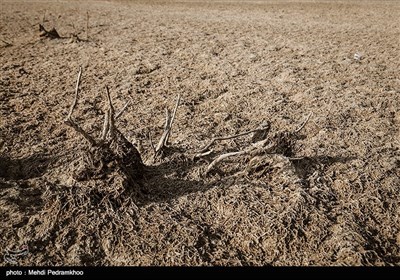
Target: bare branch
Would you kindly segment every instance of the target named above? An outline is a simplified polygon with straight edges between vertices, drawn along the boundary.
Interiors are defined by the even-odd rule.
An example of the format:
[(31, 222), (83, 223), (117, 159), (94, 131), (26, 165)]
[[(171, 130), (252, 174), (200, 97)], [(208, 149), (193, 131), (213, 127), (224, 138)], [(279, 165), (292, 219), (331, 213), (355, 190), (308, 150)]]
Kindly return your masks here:
[(249, 155), (253, 157), (260, 154), (265, 153), (271, 153), (276, 145), (273, 143), (268, 144), (270, 145), (265, 146), (265, 145), (269, 140), (270, 139), (266, 139), (259, 141), (241, 151), (226, 153), (221, 155), (210, 163), (204, 175), (207, 175), (218, 163), (227, 158), (235, 156), (245, 155)]
[(110, 95), (108, 86), (106, 86), (106, 97), (108, 105), (108, 107), (105, 113), (105, 116), (103, 125), (103, 129), (101, 134), (101, 138), (103, 141), (107, 138), (107, 134), (110, 133), (110, 137), (112, 138), (113, 136), (115, 125), (115, 119), (119, 118), (124, 112), (128, 106), (130, 102), (130, 101), (127, 102), (118, 114), (114, 117), (115, 112), (114, 109)]
[(167, 108), (166, 111), (166, 118), (165, 122), (164, 131), (159, 141), (155, 150), (156, 153), (155, 156), (160, 153), (160, 152), (165, 145), (167, 136), (168, 136), (170, 124), (171, 118), (170, 112)]
[(170, 110), (167, 108), (165, 108), (165, 116), (166, 120), (164, 126), (164, 130), (167, 130), (169, 126), (169, 121), (170, 123), (171, 117)]
[(256, 132), (262, 131), (266, 129), (265, 127), (260, 127), (262, 128), (259, 128), (233, 135), (230, 136), (218, 137), (212, 139), (209, 144), (208, 144), (197, 152), (199, 154), (206, 152), (214, 143), (218, 141), (227, 140), (240, 137), (243, 136)]
[(168, 134), (165, 140), (165, 144), (167, 144), (170, 136), (173, 122), (174, 121), (178, 106), (179, 106), (181, 98), (181, 96), (179, 93), (178, 95), (175, 107), (170, 121), (170, 125)]
[(159, 141), (155, 150), (155, 155), (156, 157), (167, 143), (171, 132), (173, 121), (174, 121), (177, 110), (178, 107), (180, 102), (181, 97), (179, 94), (177, 100), (172, 116), (168, 109), (166, 109), (166, 119), (164, 129), (164, 131)]
[(247, 151), (245, 150), (241, 151), (233, 152), (223, 154), (221, 155), (209, 164), (205, 173), (206, 175), (221, 161), (227, 158), (240, 155), (247, 153)]
[(80, 82), (82, 73), (82, 67), (80, 67), (79, 70), (77, 79), (76, 84), (75, 91), (75, 95), (73, 103), (71, 107), (68, 115), (66, 119), (69, 120), (70, 120), (73, 112), (77, 104), (78, 95)]
[(209, 155), (215, 151), (211, 149), (212, 150), (209, 150), (203, 153), (198, 153), (193, 156), (193, 159), (199, 158)]
[(305, 156), (302, 156), (298, 157), (289, 157), (288, 159), (291, 161), (297, 161), (302, 160), (306, 158)]
[(109, 123), (108, 132), (110, 133), (110, 137), (112, 138), (114, 137), (115, 119), (114, 113), (114, 109), (110, 95), (108, 86), (106, 86), (106, 94), (108, 102), (109, 108), (108, 107), (109, 113)]
[(120, 112), (116, 114), (115, 119), (118, 119), (124, 112), (128, 106), (130, 102), (129, 100), (127, 103), (126, 101), (126, 103), (120, 111)]
[(106, 138), (107, 134), (109, 130), (109, 122), (110, 124), (109, 118), (110, 118), (109, 114), (109, 110), (106, 110), (104, 119), (102, 132), (101, 135), (101, 139), (104, 141)]
[[(220, 155), (211, 162), (206, 169), (205, 176), (212, 170), (222, 161), (228, 158), (234, 157), (242, 155), (246, 155), (253, 158), (260, 155), (273, 154), (279, 152), (281, 143), (280, 142), (265, 136), (266, 132), (269, 131), (270, 125), (266, 126), (263, 126), (260, 128), (231, 136), (214, 138), (214, 139), (194, 156), (194, 158), (204, 156), (210, 154), (206, 151), (217, 141), (226, 140), (249, 134), (253, 132), (262, 132), (262, 136), (255, 138), (253, 134), (253, 139), (263, 139), (241, 150), (234, 152), (230, 152)], [(301, 131), (310, 119), (313, 113), (311, 112), (306, 118), (304, 122), (293, 132), (297, 133)], [(290, 160), (297, 160), (303, 157), (295, 158), (296, 157), (290, 158), (285, 157)]]
[(306, 120), (299, 126), (300, 127), (296, 129), (295, 132), (296, 133), (300, 132), (308, 122), (310, 118), (313, 114), (313, 112), (310, 112), (306, 118)]
[(109, 109), (112, 111), (110, 112), (114, 112), (114, 109), (110, 95), (109, 89), (108, 86), (105, 86), (106, 90), (106, 95), (109, 107)]
[(76, 131), (82, 135), (92, 146), (94, 146), (96, 145), (96, 141), (86, 132), (77, 124), (71, 119), (67, 119), (66, 121), (65, 119), (65, 124), (69, 125), (71, 127)]
[(75, 94), (72, 106), (71, 107), (68, 115), (64, 122), (71, 127), (76, 131), (82, 135), (92, 146), (96, 145), (96, 141), (86, 132), (76, 123), (74, 122), (72, 118), (72, 114), (77, 104), (77, 102), (79, 90), (80, 81), (82, 72), (82, 68), (80, 66), (75, 89)]

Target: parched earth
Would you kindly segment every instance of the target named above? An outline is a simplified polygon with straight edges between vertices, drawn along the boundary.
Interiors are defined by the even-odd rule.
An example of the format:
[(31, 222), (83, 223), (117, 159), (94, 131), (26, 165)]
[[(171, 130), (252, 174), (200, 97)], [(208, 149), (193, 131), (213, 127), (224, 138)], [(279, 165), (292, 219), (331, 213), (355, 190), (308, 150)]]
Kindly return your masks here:
[[(22, 265), (288, 265), (400, 265), (400, 38), (400, 1), (84, 1), (2, 1), (0, 24), (0, 265), (15, 263)], [(83, 69), (78, 101), (73, 119), (96, 139), (101, 130), (106, 107), (104, 92), (107, 85), (117, 112), (129, 101), (127, 109), (116, 121), (116, 126), (138, 149), (146, 167), (137, 182), (129, 183), (117, 167), (108, 165), (101, 176), (77, 180), (74, 173), (84, 160), (88, 144), (82, 136), (63, 122), (72, 103), (79, 66)], [(178, 94), (181, 98), (167, 147), (155, 159), (151, 141), (155, 146), (163, 133), (166, 108), (173, 110)], [(225, 159), (205, 173), (211, 162), (222, 154), (247, 150), (261, 142), (276, 147), (257, 153), (243, 153)], [(199, 157), (194, 156), (215, 137), (229, 136), (252, 130), (266, 124), (270, 129), (215, 142), (207, 153)], [(54, 27), (62, 38), (55, 39), (40, 35), (39, 24), (49, 31)], [(20, 250), (24, 244), (29, 250), (19, 256), (9, 250)]]

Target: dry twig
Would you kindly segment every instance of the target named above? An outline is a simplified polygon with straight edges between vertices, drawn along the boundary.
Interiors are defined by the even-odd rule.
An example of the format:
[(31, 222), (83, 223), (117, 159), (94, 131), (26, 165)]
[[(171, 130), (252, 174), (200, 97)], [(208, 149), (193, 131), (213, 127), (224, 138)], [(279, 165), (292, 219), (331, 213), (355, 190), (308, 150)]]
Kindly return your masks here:
[(272, 152), (275, 146), (274, 142), (269, 144), (270, 145), (265, 146), (269, 139), (265, 139), (260, 141), (259, 141), (248, 147), (243, 150), (234, 152), (226, 153), (219, 156), (211, 162), (207, 168), (205, 173), (206, 175), (213, 169), (214, 169), (217, 164), (227, 158), (236, 156), (245, 155), (250, 155), (253, 157), (262, 153), (268, 153)]
[(199, 158), (207, 156), (214, 152), (214, 150), (210, 149), (212, 150), (205, 151), (207, 152), (199, 153), (198, 153), (193, 156), (193, 160), (197, 158)]
[(166, 109), (166, 119), (164, 129), (164, 131), (155, 149), (155, 156), (157, 156), (167, 144), (171, 131), (173, 122), (180, 102), (181, 97), (179, 94), (177, 100), (172, 116), (168, 109)]
[(297, 133), (301, 131), (305, 126), (308, 122), (310, 118), (313, 114), (313, 112), (310, 112), (306, 118), (306, 119), (295, 131), (295, 133)]
[(259, 132), (264, 131), (269, 128), (265, 127), (261, 127), (249, 131), (229, 136), (221, 137), (217, 137), (212, 139), (209, 144), (208, 144), (198, 151), (197, 154), (201, 154), (207, 151), (214, 143), (218, 141), (227, 140), (240, 137), (243, 136), (256, 132)]
[(223, 154), (218, 157), (209, 164), (205, 173), (207, 175), (218, 163), (227, 158), (240, 155), (247, 153), (247, 151), (245, 150), (241, 151), (233, 152)]
[(119, 112), (115, 115), (115, 119), (118, 119), (124, 112), (128, 106), (130, 102), (129, 100), (127, 103), (126, 101), (126, 103), (120, 111), (121, 112)]
[(82, 73), (82, 67), (80, 67), (79, 70), (77, 79), (75, 89), (75, 93), (74, 100), (70, 109), (69, 113), (67, 117), (67, 119), (71, 119), (72, 114), (77, 104), (78, 95), (80, 82)]
[(170, 121), (169, 132), (166, 137), (165, 142), (165, 144), (167, 144), (169, 139), (172, 127), (172, 124), (175, 118), (178, 106), (179, 106), (181, 97), (179, 93), (178, 96), (174, 110)]
[(65, 123), (71, 127), (76, 131), (82, 135), (92, 146), (96, 145), (96, 141), (86, 132), (72, 119), (72, 114), (77, 104), (77, 102), (79, 90), (80, 81), (82, 72), (82, 68), (80, 67), (78, 75), (75, 89), (75, 93), (74, 100), (72, 104), (69, 112), (66, 119), (65, 118)]
[[(253, 157), (263, 153), (265, 154), (276, 153), (279, 148), (279, 144), (272, 142), (265, 146), (270, 140), (269, 138), (259, 141), (252, 145), (240, 151), (226, 153), (222, 154), (212, 161), (208, 166), (205, 173), (207, 175), (210, 171), (214, 169), (217, 164), (226, 159), (232, 157), (243, 155), (249, 155)], [(263, 130), (270, 129), (265, 127), (245, 132), (231, 136), (214, 138), (211, 142), (198, 152), (193, 158), (204, 156), (210, 154), (206, 152), (216, 141), (226, 140), (249, 134), (253, 132), (258, 132)], [(311, 112), (306, 118), (304, 122), (291, 134), (292, 136), (296, 133), (300, 132), (305, 126), (311, 117), (313, 113)], [(296, 159), (295, 157), (291, 159)]]
[(114, 135), (115, 119), (115, 115), (114, 117), (115, 112), (110, 95), (108, 86), (106, 86), (106, 94), (108, 102), (109, 109), (108, 107), (109, 115), (109, 122), (108, 131), (110, 135), (110, 136), (112, 139)]
[(107, 134), (109, 130), (109, 126), (110, 122), (109, 120), (110, 116), (109, 114), (110, 114), (109, 110), (106, 110), (105, 113), (102, 132), (101, 135), (101, 137), (100, 137), (102, 141), (105, 141), (106, 139)]

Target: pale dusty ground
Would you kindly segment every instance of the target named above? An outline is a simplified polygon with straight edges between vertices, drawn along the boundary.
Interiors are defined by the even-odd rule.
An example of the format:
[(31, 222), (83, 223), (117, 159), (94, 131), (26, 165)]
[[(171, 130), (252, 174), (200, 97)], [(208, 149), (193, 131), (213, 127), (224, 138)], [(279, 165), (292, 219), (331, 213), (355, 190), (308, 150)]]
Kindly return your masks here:
[[(0, 250), (2, 265), (5, 249), (27, 244), (30, 254), (18, 260), (20, 264), (101, 265), (400, 265), (400, 156), (399, 152), (400, 102), (400, 1), (84, 1), (1, 1), (0, 38), (0, 219)], [(102, 123), (105, 85), (110, 87), (115, 106), (120, 109), (128, 99), (132, 103), (117, 125), (130, 141), (141, 144), (140, 151), (149, 171), (141, 184), (148, 190), (141, 199), (124, 194), (118, 202), (94, 199), (95, 187), (118, 185), (118, 177), (80, 183), (71, 176), (78, 150), (85, 144), (83, 139), (63, 123), (72, 100), (78, 67), (84, 67), (76, 120), (95, 136)], [(204, 176), (207, 160), (192, 161), (193, 154), (213, 137), (235, 134), (252, 129), (267, 121), (271, 122), (271, 133), (295, 130), (311, 111), (313, 116), (300, 133), (290, 156), (301, 158), (292, 161), (282, 154), (266, 155), (252, 160), (245, 156), (226, 161), (208, 176)], [(178, 93), (182, 96), (170, 141), (170, 149), (163, 159), (152, 161), (148, 132), (156, 142), (163, 130), (164, 109), (173, 107)], [(209, 160), (223, 152), (240, 150), (251, 144), (248, 136), (217, 144)], [(51, 40), (39, 37), (38, 23), (50, 29), (54, 26), (64, 39)], [(86, 20), (89, 13), (89, 40), (78, 41), (71, 39), (71, 33), (86, 40)], [(363, 54), (360, 61), (354, 61), (354, 53)]]

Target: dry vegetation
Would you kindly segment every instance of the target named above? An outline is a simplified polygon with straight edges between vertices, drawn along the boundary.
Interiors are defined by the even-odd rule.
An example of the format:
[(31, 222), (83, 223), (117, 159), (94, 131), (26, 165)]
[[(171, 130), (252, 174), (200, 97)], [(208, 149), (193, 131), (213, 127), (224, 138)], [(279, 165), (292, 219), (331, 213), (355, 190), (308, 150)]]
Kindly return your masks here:
[[(1, 1), (0, 25), (0, 254), (27, 244), (30, 252), (17, 258), (18, 264), (33, 265), (400, 265), (400, 155), (399, 151), (400, 103), (400, 1), (160, 1)], [(83, 70), (79, 83), (76, 76), (81, 66)]]

